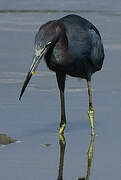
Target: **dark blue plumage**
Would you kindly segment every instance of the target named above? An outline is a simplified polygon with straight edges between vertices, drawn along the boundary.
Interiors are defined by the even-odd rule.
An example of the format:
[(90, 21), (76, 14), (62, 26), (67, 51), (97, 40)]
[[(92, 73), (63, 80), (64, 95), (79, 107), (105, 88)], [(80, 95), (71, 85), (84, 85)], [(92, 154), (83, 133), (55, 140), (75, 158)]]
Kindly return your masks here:
[(91, 80), (91, 75), (102, 68), (104, 57), (104, 51), (103, 46), (99, 32), (95, 26), (87, 20), (77, 15), (69, 15), (60, 19), (47, 22), (47, 23), (41, 26), (35, 38), (35, 53), (34, 60), (26, 79), (20, 95), (20, 100), (23, 93), (30, 79), (39, 63), (43, 55), (45, 60), (45, 61), (49, 69), (56, 72), (57, 81), (60, 92), (61, 104), (61, 115), (60, 132), (61, 134), (64, 130), (66, 122), (65, 110), (64, 95), (65, 81), (66, 75), (70, 75), (70, 76), (83, 78), (87, 80), (89, 99), (89, 109), (88, 113), (91, 121), (92, 133), (94, 135), (94, 126), (93, 122), (94, 116), (94, 112), (92, 103)]
[(101, 69), (103, 62), (104, 57), (104, 53), (103, 46), (101, 41), (101, 37), (98, 31), (94, 25), (93, 25), (87, 20), (76, 15), (68, 15), (56, 21), (52, 21), (42, 26), (36, 36), (35, 41), (35, 46), (40, 44), (38, 43), (44, 43), (41, 45), (45, 45), (48, 41), (52, 41), (55, 36), (55, 35), (60, 37), (59, 38), (55, 45), (48, 52), (45, 57), (47, 65), (51, 70), (56, 71), (62, 71), (62, 72), (72, 76), (84, 78), (90, 78), (91, 74)]

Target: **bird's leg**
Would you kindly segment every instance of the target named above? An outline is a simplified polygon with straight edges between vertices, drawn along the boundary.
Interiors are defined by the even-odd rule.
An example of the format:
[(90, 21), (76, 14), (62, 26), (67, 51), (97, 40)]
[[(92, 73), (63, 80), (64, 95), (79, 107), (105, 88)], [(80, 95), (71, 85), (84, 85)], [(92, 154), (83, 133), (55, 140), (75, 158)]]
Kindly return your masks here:
[(60, 91), (61, 105), (61, 120), (60, 127), (59, 134), (63, 134), (64, 130), (66, 126), (66, 121), (65, 108), (65, 103), (64, 92), (62, 91)]
[(94, 125), (94, 110), (92, 100), (92, 92), (91, 85), (91, 81), (87, 81), (88, 90), (89, 100), (89, 106), (88, 115), (90, 120), (91, 126), (91, 135), (94, 135), (95, 134)]
[(58, 85), (60, 92), (61, 107), (61, 118), (60, 127), (59, 134), (63, 134), (64, 130), (66, 126), (66, 121), (65, 106), (65, 100), (64, 95), (65, 81), (65, 74), (64, 74), (60, 72), (56, 72), (56, 76)]

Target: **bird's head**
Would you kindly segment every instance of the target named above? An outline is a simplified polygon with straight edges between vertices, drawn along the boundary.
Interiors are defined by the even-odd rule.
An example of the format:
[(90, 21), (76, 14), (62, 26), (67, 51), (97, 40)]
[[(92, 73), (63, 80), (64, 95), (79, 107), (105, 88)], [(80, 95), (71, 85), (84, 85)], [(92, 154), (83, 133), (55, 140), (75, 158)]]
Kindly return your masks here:
[(20, 101), (21, 99), (21, 98), (30, 80), (32, 76), (35, 72), (35, 71), (38, 66), (40, 62), (40, 61), (45, 54), (47, 53), (48, 49), (52, 46), (52, 42), (50, 41), (49, 41), (42, 47), (35, 46), (35, 55), (34, 55), (32, 64), (27, 75), (22, 88), (21, 91), (19, 98)]
[(34, 55), (32, 64), (27, 75), (22, 88), (19, 98), (20, 101), (21, 99), (21, 98), (31, 78), (39, 64), (41, 59), (42, 59), (42, 57), (46, 55), (49, 50), (54, 48), (55, 45), (58, 41), (61, 36), (61, 29), (58, 27), (54, 28), (50, 26), (49, 27), (49, 32), (47, 28), (46, 30), (46, 26), (42, 26), (39, 31), (36, 35), (35, 40), (35, 55)]

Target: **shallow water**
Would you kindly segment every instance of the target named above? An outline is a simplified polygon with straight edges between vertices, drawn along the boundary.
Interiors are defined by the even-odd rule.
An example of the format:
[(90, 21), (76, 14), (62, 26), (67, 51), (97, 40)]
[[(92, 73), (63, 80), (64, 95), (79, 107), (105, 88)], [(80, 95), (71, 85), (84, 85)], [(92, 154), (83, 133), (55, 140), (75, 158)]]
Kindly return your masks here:
[[(120, 59), (121, 55), (121, 41), (120, 37), (121, 27), (120, 19), (121, 13), (121, 2), (114, 3), (109, 1), (103, 2), (104, 1), (97, 2), (96, 0), (89, 4), (89, 1), (66, 1), (68, 2), (61, 1), (58, 3), (53, 0), (51, 4), (49, 0), (41, 3), (37, 1), (13, 1), (13, 4), (8, 1), (0, 1), (1, 8), (0, 13), (0, 55), (1, 59), (0, 68), (0, 103), (1, 121), (0, 132), (20, 141), (22, 143), (13, 143), (0, 148), (0, 179), (7, 180), (11, 179), (16, 180), (26, 179), (33, 180), (48, 179), (52, 180), (58, 178), (60, 158), (62, 162), (64, 153), (63, 172), (63, 180), (72, 180), (86, 177), (92, 180), (112, 180), (121, 178), (120, 170), (121, 164), (121, 145), (120, 141), (121, 123), (121, 85), (120, 81), (121, 73), (121, 63)], [(66, 99), (67, 127), (65, 131), (65, 141), (62, 139), (59, 143), (58, 131), (60, 119), (60, 107), (58, 91), (56, 83), (55, 74), (47, 69), (43, 61), (34, 76), (23, 97), (22, 102), (18, 102), (19, 93), (29, 67), (32, 61), (34, 37), (40, 25), (47, 21), (61, 17), (70, 13), (76, 13), (88, 19), (97, 26), (101, 33), (105, 49), (105, 61), (102, 71), (94, 74), (92, 79), (93, 93), (93, 97), (95, 112), (95, 117), (96, 135), (94, 141), (91, 141), (89, 120), (87, 115), (88, 105), (88, 100), (86, 82), (75, 78), (68, 77), (66, 83)]]

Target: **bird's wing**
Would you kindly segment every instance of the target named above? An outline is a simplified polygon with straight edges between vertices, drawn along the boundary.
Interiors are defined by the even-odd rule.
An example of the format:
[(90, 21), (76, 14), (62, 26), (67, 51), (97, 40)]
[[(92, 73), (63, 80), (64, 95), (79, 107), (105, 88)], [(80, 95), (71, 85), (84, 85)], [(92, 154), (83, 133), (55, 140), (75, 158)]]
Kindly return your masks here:
[(100, 34), (96, 32), (95, 29), (89, 29), (89, 32), (88, 30), (91, 46), (91, 51), (90, 58), (91, 62), (95, 67), (98, 71), (99, 70), (103, 67), (102, 66), (104, 58), (104, 50), (100, 35), (98, 35)]

